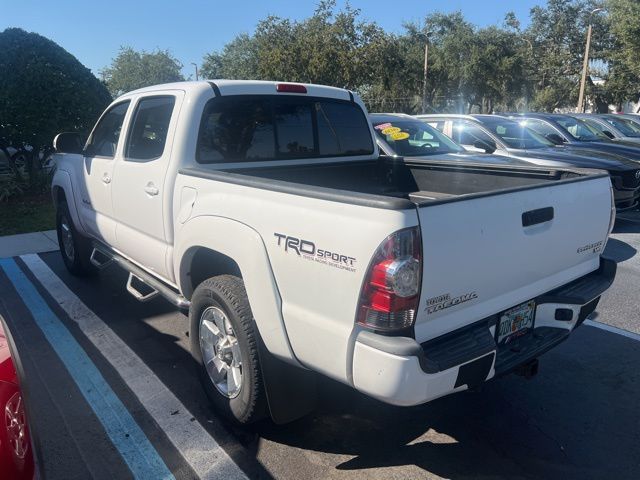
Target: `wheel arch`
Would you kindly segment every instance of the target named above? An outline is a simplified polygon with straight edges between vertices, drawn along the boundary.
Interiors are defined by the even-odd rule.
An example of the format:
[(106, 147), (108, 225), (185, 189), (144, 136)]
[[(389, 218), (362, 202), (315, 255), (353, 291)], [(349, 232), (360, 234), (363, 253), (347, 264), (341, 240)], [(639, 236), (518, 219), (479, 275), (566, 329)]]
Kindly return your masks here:
[(57, 169), (52, 180), (52, 197), (56, 210), (62, 201), (66, 202), (75, 228), (80, 232), (85, 232), (80, 221), (79, 214), (76, 207), (71, 179), (69, 173), (63, 170)]
[(226, 218), (211, 216), (199, 216), (186, 222), (176, 234), (176, 246), (174, 252), (174, 269), (180, 290), (185, 297), (190, 299), (197, 285), (207, 278), (224, 274), (238, 275), (243, 279), (257, 328), (269, 352), (282, 360), (298, 365), (288, 339), (282, 313), (281, 298), (262, 237), (252, 228), (240, 222)]

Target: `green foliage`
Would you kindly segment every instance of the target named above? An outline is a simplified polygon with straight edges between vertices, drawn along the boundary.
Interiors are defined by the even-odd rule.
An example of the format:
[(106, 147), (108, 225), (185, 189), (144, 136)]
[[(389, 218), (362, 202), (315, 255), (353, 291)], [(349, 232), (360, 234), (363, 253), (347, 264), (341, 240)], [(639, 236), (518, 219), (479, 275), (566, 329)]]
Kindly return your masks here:
[(101, 71), (102, 77), (112, 95), (116, 97), (124, 93), (147, 86), (185, 80), (181, 73), (182, 64), (166, 50), (158, 50), (154, 52), (136, 51), (130, 47), (121, 47), (120, 51), (110, 66)]
[(22, 177), (15, 172), (10, 172), (8, 173), (0, 174), (0, 202), (6, 202), (12, 198), (17, 196), (23, 193), (25, 186)]
[(6, 147), (14, 147), (29, 156), (30, 169), (43, 150), (49, 148), (55, 135), (63, 131), (88, 131), (111, 99), (103, 84), (74, 57), (52, 41), (34, 33), (28, 33), (18, 28), (10, 28), (0, 32), (0, 107), (0, 148), (6, 152)]
[(640, 7), (638, 0), (605, 0), (608, 13), (591, 13), (603, 0), (548, 0), (546, 5), (532, 8), (530, 25), (524, 30), (519, 20), (511, 11), (506, 15), (502, 26), (492, 26), (480, 29), (467, 22), (461, 12), (429, 14), (421, 23), (406, 24), (402, 34), (389, 34), (373, 22), (362, 21), (358, 10), (348, 7), (338, 11), (334, 0), (321, 1), (312, 16), (300, 22), (271, 16), (259, 22), (253, 35), (240, 34), (220, 51), (205, 56), (202, 72), (206, 77), (213, 78), (286, 80), (329, 84), (358, 91), (372, 111), (403, 111), (414, 114), (422, 109), (423, 75), (425, 43), (429, 43), (426, 94), (427, 110), (448, 111), (552, 110), (576, 106), (582, 66), (587, 25), (594, 24), (590, 57), (601, 64), (598, 72), (592, 66), (591, 73), (606, 79), (606, 87), (596, 88), (590, 80), (586, 91), (600, 107), (610, 101), (636, 100), (640, 90)]
[(607, 78), (607, 91), (610, 101), (619, 104), (631, 98), (637, 99), (640, 94), (640, 44), (640, 3), (636, 0), (607, 0), (606, 7), (609, 15), (609, 27), (612, 38), (612, 47), (610, 51), (609, 67)]

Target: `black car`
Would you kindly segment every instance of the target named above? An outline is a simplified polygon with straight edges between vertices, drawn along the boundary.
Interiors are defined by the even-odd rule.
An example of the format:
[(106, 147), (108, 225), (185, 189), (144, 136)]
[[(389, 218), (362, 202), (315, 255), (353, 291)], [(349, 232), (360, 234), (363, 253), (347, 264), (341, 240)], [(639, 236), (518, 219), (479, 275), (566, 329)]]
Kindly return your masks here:
[(600, 167), (609, 170), (615, 190), (616, 202), (616, 207), (619, 211), (636, 208), (640, 194), (640, 146), (615, 142), (583, 121), (568, 115), (556, 114), (527, 113), (511, 115), (509, 118), (516, 120), (523, 125), (557, 145), (559, 152), (564, 152), (585, 157), (599, 158), (603, 161), (611, 161), (618, 162), (622, 160), (633, 162), (633, 167), (617, 172), (605, 167)]

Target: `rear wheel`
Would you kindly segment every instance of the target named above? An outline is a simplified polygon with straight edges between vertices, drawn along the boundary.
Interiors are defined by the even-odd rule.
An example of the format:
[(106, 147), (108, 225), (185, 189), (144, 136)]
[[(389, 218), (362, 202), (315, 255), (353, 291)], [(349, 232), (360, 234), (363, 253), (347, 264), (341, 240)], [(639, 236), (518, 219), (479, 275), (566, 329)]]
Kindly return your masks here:
[(78, 233), (73, 224), (67, 203), (63, 201), (58, 204), (56, 215), (56, 228), (59, 245), (64, 264), (69, 272), (77, 276), (85, 276), (93, 274), (98, 270), (90, 262), (91, 247), (90, 240)]
[(237, 277), (229, 275), (221, 275), (206, 280), (197, 287), (193, 295), (189, 313), (190, 321), (190, 335), (192, 355), (198, 364), (204, 389), (217, 410), (233, 421), (242, 424), (249, 424), (264, 417), (266, 410), (266, 404), (260, 369), (254, 323), (243, 281)]

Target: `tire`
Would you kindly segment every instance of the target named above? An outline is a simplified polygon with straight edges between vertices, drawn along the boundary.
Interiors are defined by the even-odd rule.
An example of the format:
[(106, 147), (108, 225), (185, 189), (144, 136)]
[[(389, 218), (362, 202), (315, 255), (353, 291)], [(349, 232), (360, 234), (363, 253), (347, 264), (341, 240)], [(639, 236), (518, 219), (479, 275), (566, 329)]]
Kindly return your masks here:
[(254, 328), (254, 321), (242, 279), (231, 275), (220, 275), (206, 280), (197, 287), (192, 297), (189, 311), (191, 352), (198, 366), (199, 374), (205, 391), (217, 411), (233, 422), (244, 425), (258, 421), (266, 415), (266, 401), (260, 366), (256, 334)]
[(91, 245), (89, 240), (78, 232), (73, 224), (67, 203), (63, 201), (58, 204), (56, 215), (56, 224), (57, 236), (63, 261), (67, 269), (72, 275), (79, 276), (87, 276), (95, 274), (97, 271), (96, 267), (92, 265), (89, 259), (91, 254)]

